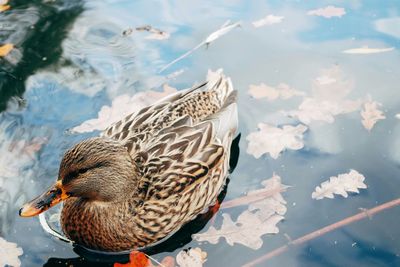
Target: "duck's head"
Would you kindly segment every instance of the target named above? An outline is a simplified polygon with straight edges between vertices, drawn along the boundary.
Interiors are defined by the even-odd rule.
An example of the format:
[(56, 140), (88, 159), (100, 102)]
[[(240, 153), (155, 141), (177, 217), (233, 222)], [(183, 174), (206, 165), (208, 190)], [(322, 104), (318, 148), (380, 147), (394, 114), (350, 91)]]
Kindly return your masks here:
[(31, 201), (25, 204), (19, 211), (20, 216), (29, 217), (37, 215), (66, 199), (70, 197), (76, 197), (81, 198), (85, 201), (95, 201), (112, 202), (119, 201), (127, 197), (127, 193), (132, 192), (132, 187), (136, 185), (135, 172), (134, 164), (126, 148), (116, 141), (104, 138), (92, 138), (79, 143), (66, 152), (61, 162), (57, 181), (45, 192)]

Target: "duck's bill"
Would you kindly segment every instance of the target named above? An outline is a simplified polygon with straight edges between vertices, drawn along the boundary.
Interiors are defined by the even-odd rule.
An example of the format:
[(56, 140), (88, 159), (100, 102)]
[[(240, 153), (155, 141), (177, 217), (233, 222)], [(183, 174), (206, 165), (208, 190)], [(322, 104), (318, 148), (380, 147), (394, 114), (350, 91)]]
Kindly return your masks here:
[(61, 186), (61, 181), (57, 181), (57, 182), (41, 195), (29, 202), (23, 205), (18, 214), (23, 217), (30, 217), (35, 216), (45, 211), (51, 207), (59, 203), (68, 197), (68, 196)]

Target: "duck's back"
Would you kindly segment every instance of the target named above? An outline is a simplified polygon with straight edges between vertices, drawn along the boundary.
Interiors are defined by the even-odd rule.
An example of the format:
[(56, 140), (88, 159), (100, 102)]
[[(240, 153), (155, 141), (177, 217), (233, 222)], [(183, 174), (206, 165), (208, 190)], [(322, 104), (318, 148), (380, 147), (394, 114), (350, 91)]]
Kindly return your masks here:
[(228, 171), (230, 148), (237, 126), (236, 93), (233, 89), (230, 79), (225, 77), (221, 71), (208, 74), (208, 81), (202, 85), (177, 93), (162, 100), (157, 103), (129, 116), (107, 129), (103, 135), (118, 140), (126, 146), (136, 166), (139, 179), (139, 183), (133, 204), (136, 212), (134, 222), (139, 226), (136, 230), (138, 246), (148, 245), (162, 238), (177, 229), (214, 203), (225, 182)]
[[(184, 118), (187, 114), (194, 124), (205, 120), (214, 114), (218, 113), (225, 107), (236, 102), (236, 95), (230, 80), (223, 75), (221, 69), (216, 72), (209, 72), (206, 82), (188, 89), (177, 92), (160, 100), (154, 104), (149, 106), (129, 115), (120, 121), (116, 122), (105, 130), (102, 135), (108, 137), (118, 140), (125, 143), (131, 138), (138, 134), (153, 136), (158, 134), (160, 130), (170, 126), (178, 119)], [(233, 123), (237, 125), (237, 120)], [(141, 141), (144, 143), (147, 139)]]

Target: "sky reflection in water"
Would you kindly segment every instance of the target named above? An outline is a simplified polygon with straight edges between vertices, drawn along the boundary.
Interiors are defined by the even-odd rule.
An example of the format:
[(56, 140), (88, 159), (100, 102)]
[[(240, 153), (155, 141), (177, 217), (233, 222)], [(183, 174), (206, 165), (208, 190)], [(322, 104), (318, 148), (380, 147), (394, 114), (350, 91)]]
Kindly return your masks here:
[[(264, 246), (256, 251), (238, 245), (231, 247), (222, 239), (218, 245), (201, 244), (208, 254), (207, 266), (239, 266), (286, 243), (285, 232), (293, 239), (359, 212), (359, 208), (368, 208), (399, 197), (400, 121), (394, 115), (400, 112), (399, 69), (400, 9), (397, 1), (254, 1), (250, 2), (233, 0), (209, 3), (202, 1), (161, 1), (156, 4), (148, 1), (93, 1), (81, 4), (60, 4), (54, 8), (58, 11), (84, 9), (76, 13), (70, 28), (64, 29), (67, 38), (61, 40), (62, 54), (44, 65), (35, 62), (51, 57), (44, 50), (39, 58), (30, 57), (28, 62), (14, 54), (15, 62), (3, 61), (5, 70), (14, 70), (18, 64), (32, 65), (32, 71), (25, 72), (25, 106), (14, 99), (8, 100), (8, 109), (0, 114), (1, 144), (0, 167), (1, 233), (7, 240), (15, 242), (24, 249), (24, 255), (20, 257), (24, 266), (64, 264), (62, 259), (78, 257), (69, 246), (51, 238), (43, 232), (37, 219), (22, 219), (17, 216), (17, 209), (24, 201), (37, 195), (55, 179), (63, 152), (73, 144), (97, 133), (73, 134), (68, 130), (96, 116), (102, 106), (111, 104), (116, 96), (158, 88), (166, 82), (180, 90), (204, 79), (208, 69), (223, 68), (239, 92), (239, 108), (241, 140), (240, 145), (241, 152), (237, 168), (231, 176), (226, 199), (242, 196), (246, 192), (260, 187), (260, 182), (276, 173), (280, 175), (283, 183), (292, 186), (284, 195), (288, 209), (285, 220), (279, 224), (280, 234), (264, 237)], [(358, 111), (336, 116), (333, 123), (311, 122), (304, 138), (305, 147), (300, 150), (287, 150), (276, 160), (267, 155), (257, 159), (246, 153), (248, 144), (245, 137), (256, 130), (259, 122), (275, 125), (291, 124), (297, 126), (298, 120), (284, 116), (280, 110), (296, 110), (303, 97), (272, 101), (251, 98), (247, 92), (249, 85), (263, 83), (274, 87), (283, 82), (312, 96), (313, 81), (325, 71), (337, 66), (341, 71), (340, 79), (352, 83), (347, 99), (363, 99), (369, 94), (372, 99), (381, 103), (386, 119), (378, 122), (371, 132), (364, 129)], [(400, 208), (394, 208), (373, 217), (335, 231), (270, 260), (270, 266), (394, 266), (400, 264), (400, 231), (397, 225), (400, 214)], [(354, 168), (365, 176), (368, 189), (346, 199), (339, 197), (317, 201), (310, 198), (315, 186), (331, 177)], [(227, 20), (242, 21), (242, 27), (235, 29), (211, 44), (208, 49), (202, 48), (162, 73), (157, 73), (160, 68), (199, 43)], [(6, 42), (14, 42), (17, 46), (29, 37), (26, 24), (34, 25), (38, 22), (37, 2), (9, 11), (15, 17), (29, 12), (16, 22), (11, 18), (4, 18), (16, 24), (10, 31), (18, 31), (20, 35), (8, 35)], [(146, 40), (146, 33), (134, 33), (128, 36), (121, 35), (124, 30), (148, 24), (172, 34), (168, 40)], [(345, 8), (346, 14), (341, 17), (326, 18), (306, 15), (309, 10), (325, 7), (330, 4)], [(364, 46), (375, 48), (395, 47), (395, 51), (373, 54), (346, 54), (341, 51)], [(255, 28), (250, 23), (269, 14), (284, 16), (282, 23)], [(172, 79), (167, 75), (183, 69), (182, 74)], [(241, 209), (228, 211), (234, 219)], [(2, 98), (8, 99), (9, 95), (2, 87)], [(215, 224), (220, 225), (222, 218), (219, 212)], [(182, 248), (199, 246), (193, 241)], [(172, 253), (166, 252), (155, 256), (161, 258)], [(76, 259), (73, 266), (86, 263)], [(51, 35), (42, 41), (53, 42)], [(30, 52), (20, 49), (22, 55)]]

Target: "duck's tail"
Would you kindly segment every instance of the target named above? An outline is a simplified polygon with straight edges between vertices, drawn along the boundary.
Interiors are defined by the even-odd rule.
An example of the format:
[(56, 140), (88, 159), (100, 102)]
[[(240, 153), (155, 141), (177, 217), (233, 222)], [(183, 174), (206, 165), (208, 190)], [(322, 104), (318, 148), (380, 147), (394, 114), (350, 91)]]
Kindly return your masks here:
[(236, 105), (237, 97), (237, 91), (233, 89), (233, 86), (230, 78), (224, 75), (222, 69), (220, 69), (214, 72), (210, 71), (209, 70), (207, 78), (207, 90), (211, 92), (215, 92), (215, 94), (220, 106), (219, 111), (218, 111), (210, 116), (206, 119), (214, 121), (216, 131), (216, 135), (225, 145), (229, 145), (237, 129), (238, 125), (237, 104)]
[(214, 72), (210, 70), (208, 71), (207, 80), (207, 90), (215, 92), (217, 98), (220, 105), (220, 109), (223, 109), (231, 104), (236, 102), (237, 94), (233, 87), (232, 83), (230, 78), (225, 76), (222, 69), (218, 69), (218, 70)]

